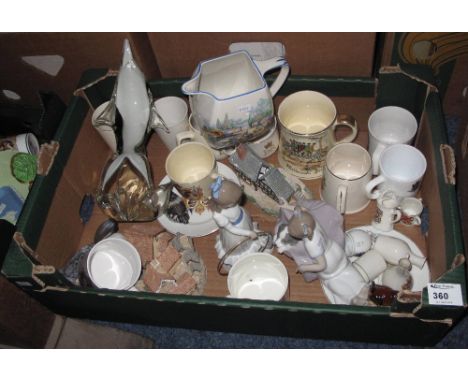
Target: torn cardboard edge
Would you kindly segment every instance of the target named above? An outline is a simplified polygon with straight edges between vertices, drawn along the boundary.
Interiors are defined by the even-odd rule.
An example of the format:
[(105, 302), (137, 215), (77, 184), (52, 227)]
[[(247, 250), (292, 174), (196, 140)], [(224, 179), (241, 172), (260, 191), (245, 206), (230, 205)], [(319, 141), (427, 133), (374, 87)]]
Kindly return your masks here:
[(438, 92), (438, 88), (433, 84), (414, 75), (407, 72), (407, 71), (403, 70), (399, 64), (395, 65), (397, 66), (384, 66), (380, 68), (379, 73), (380, 74), (403, 74), (412, 79), (418, 82), (425, 84), (428, 88), (428, 92), (429, 92), (433, 91)]
[(455, 185), (456, 183), (456, 163), (454, 151), (452, 147), (447, 144), (440, 144), (440, 152), (442, 161), (442, 165), (444, 178), (446, 184)]
[(27, 257), (37, 261), (38, 257), (38, 256), (32, 248), (27, 244), (25, 239), (22, 233), (18, 231), (16, 231), (13, 236), (13, 239), (21, 250), (27, 255)]
[(119, 70), (109, 69), (105, 75), (100, 77), (93, 81), (75, 90), (73, 93), (74, 96), (78, 96), (86, 100), (87, 103), (91, 110), (95, 110), (91, 102), (87, 96), (85, 90), (94, 86), (107, 78), (111, 77), (115, 77), (119, 74)]
[(40, 150), (38, 155), (37, 170), (37, 174), (44, 176), (48, 174), (54, 162), (54, 160), (58, 152), (59, 148), (59, 143), (55, 141), (51, 141), (50, 143), (45, 143), (41, 145)]

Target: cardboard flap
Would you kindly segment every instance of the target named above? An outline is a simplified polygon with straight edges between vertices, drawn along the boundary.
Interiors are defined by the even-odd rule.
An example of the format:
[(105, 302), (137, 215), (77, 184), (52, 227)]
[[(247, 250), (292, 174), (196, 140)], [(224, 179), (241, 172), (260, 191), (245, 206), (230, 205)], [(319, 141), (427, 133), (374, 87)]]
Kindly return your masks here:
[(51, 167), (59, 149), (59, 142), (53, 141), (49, 143), (42, 144), (40, 150), (38, 157), (38, 161), (37, 174), (44, 176), (48, 174)]
[[(93, 111), (96, 107), (110, 99), (116, 76), (118, 75), (118, 71), (110, 69), (106, 73), (102, 75), (98, 72), (99, 76), (95, 77), (95, 76), (87, 78), (85, 84), (76, 89), (73, 94), (76, 96), (83, 97)], [(93, 72), (94, 75), (97, 72)]]
[(446, 144), (440, 144), (440, 150), (442, 162), (444, 178), (447, 184), (455, 185), (456, 183), (455, 172), (456, 174), (456, 163), (454, 151), (452, 147)]

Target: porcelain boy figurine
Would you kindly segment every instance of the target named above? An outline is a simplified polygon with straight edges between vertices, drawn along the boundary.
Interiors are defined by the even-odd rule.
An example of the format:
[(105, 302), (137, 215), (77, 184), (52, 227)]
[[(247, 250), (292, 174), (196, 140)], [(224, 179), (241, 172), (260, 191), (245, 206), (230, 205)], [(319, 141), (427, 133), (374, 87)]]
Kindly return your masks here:
[(323, 228), (313, 217), (309, 212), (302, 208), (296, 207), (293, 215), (289, 220), (286, 226), (282, 227), (275, 238), (275, 243), (280, 253), (285, 252), (297, 243), (297, 241), (302, 241), (307, 255), (312, 261), (307, 264), (298, 264), (298, 270), (301, 272), (314, 272), (333, 296), (334, 303), (339, 304), (367, 305), (367, 299), (369, 287), (351, 263), (345, 254), (344, 249), (333, 240), (329, 239)]
[(257, 252), (262, 245), (260, 238), (257, 240), (257, 232), (254, 228), (254, 223), (245, 209), (239, 205), (243, 192), (241, 187), (235, 183), (219, 176), (211, 186), (211, 193), (212, 197), (208, 205), (213, 212), (213, 218), (220, 229), (220, 233), (217, 237), (215, 247), (220, 260), (228, 251), (232, 250), (232, 252), (225, 260), (224, 264), (228, 266), (232, 266), (242, 254), (250, 252)]

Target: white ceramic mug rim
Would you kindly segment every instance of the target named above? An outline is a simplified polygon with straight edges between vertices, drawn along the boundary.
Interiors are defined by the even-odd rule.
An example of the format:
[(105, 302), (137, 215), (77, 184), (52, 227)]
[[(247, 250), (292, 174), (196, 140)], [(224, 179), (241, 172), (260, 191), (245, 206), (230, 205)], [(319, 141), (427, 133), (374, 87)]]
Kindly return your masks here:
[[(190, 141), (177, 146), (173, 149), (171, 151), (167, 157), (165, 163), (165, 170), (168, 177), (174, 182), (179, 185), (191, 185), (196, 184), (208, 178), (212, 174), (216, 167), (217, 162), (215, 157), (212, 151), (207, 146), (200, 142)], [(168, 164), (172, 156), (175, 155), (175, 152), (180, 149), (188, 145), (196, 145), (201, 147), (209, 153), (212, 159), (213, 164), (210, 170), (206, 176), (198, 180), (192, 182), (186, 183), (188, 182), (179, 181), (172, 176), (174, 175), (169, 174), (168, 168)]]
[[(329, 173), (336, 178), (345, 181), (349, 182), (353, 182), (361, 179), (368, 175), (369, 173), (372, 169), (372, 161), (370, 156), (367, 150), (358, 144), (350, 142), (346, 142), (344, 143), (340, 143), (332, 147), (327, 153), (325, 160), (325, 165)], [(327, 160), (329, 155), (335, 150), (338, 148), (342, 147), (342, 145), (348, 145), (346, 146), (352, 145), (352, 147), (355, 147), (366, 153), (369, 164), (367, 171), (362, 175), (356, 178), (351, 179), (343, 178), (335, 174), (330, 168)]]
[[(303, 90), (291, 94), (284, 98), (280, 104), (278, 108), (277, 116), (280, 123), (280, 127), (286, 129), (290, 134), (301, 137), (310, 137), (315, 136), (321, 134), (332, 126), (333, 126), (336, 120), (338, 115), (336, 106), (331, 98), (322, 93), (317, 91), (307, 90)], [(283, 109), (286, 101), (291, 102), (291, 99), (301, 94), (314, 94), (319, 96), (323, 99), (326, 99), (333, 108), (334, 116), (330, 122), (327, 126), (323, 128), (323, 129), (313, 133), (299, 133), (292, 130), (282, 122), (280, 114), (283, 106)]]
[(136, 276), (136, 280), (134, 282), (130, 282), (130, 285), (126, 286), (119, 290), (127, 290), (135, 285), (141, 273), (141, 269), (142, 265), (140, 256), (138, 251), (134, 245), (127, 240), (123, 238), (119, 237), (108, 237), (98, 242), (90, 249), (89, 254), (86, 260), (86, 264), (87, 272), (92, 281), (96, 286), (102, 288), (106, 288), (99, 285), (95, 280), (92, 275), (90, 267), (91, 261), (94, 256), (97, 252), (96, 248), (97, 248), (101, 245), (106, 243), (110, 241), (111, 242), (118, 241), (123, 242), (131, 248), (132, 253), (137, 255), (135, 257), (137, 260), (137, 265), (140, 270), (139, 274)]
[[(401, 183), (404, 182), (412, 182), (421, 179), (424, 175), (427, 169), (427, 161), (424, 155), (421, 151), (414, 147), (410, 145), (404, 144), (395, 144), (391, 145), (384, 149), (379, 159), (379, 166), (381, 174), (387, 179), (393, 180)], [(402, 180), (389, 175), (385, 170), (382, 164), (385, 154), (393, 150), (397, 150), (403, 148), (410, 151), (415, 153), (422, 159), (422, 163), (424, 163), (423, 169), (420, 174), (416, 175), (410, 179)]]
[[(173, 125), (177, 125), (184, 121), (187, 117), (188, 113), (188, 107), (186, 102), (181, 97), (173, 96), (167, 96), (159, 98), (153, 102), (155, 108), (156, 106), (157, 108), (157, 103), (161, 101), (166, 100), (173, 99), (180, 103), (180, 102), (183, 103), (185, 112), (184, 113), (183, 117), (175, 122), (171, 123), (171, 127)], [(159, 111), (158, 112), (160, 115)]]
[(368, 130), (370, 135), (376, 140), (384, 144), (389, 144), (390, 142), (385, 141), (384, 137), (378, 136), (382, 131), (382, 130), (377, 129), (377, 125), (373, 122), (382, 112), (390, 110), (397, 110), (399, 113), (404, 114), (409, 117), (412, 121), (410, 126), (415, 128), (411, 132), (411, 134), (403, 139), (399, 143), (405, 142), (413, 138), (417, 131), (418, 125), (416, 119), (412, 113), (406, 109), (398, 106), (386, 106), (376, 109), (370, 116), (368, 122)]

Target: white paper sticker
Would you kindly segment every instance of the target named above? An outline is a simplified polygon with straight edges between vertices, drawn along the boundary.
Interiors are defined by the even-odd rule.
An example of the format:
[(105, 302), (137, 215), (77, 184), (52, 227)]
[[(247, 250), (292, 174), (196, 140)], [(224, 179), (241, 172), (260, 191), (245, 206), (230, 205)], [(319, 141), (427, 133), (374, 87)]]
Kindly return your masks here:
[(463, 306), (463, 301), (461, 288), (460, 284), (434, 283), (428, 283), (428, 289), (429, 303), (433, 305), (446, 305)]

